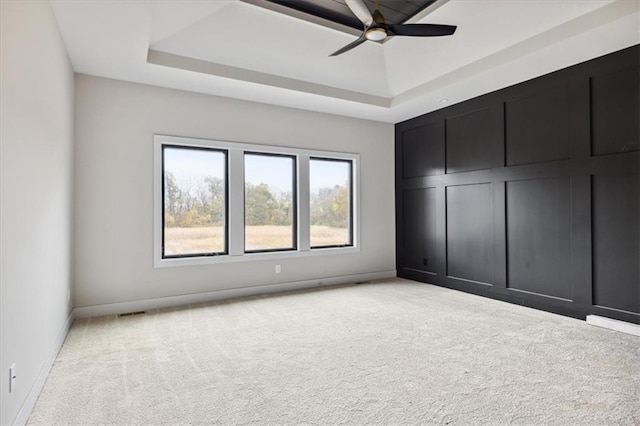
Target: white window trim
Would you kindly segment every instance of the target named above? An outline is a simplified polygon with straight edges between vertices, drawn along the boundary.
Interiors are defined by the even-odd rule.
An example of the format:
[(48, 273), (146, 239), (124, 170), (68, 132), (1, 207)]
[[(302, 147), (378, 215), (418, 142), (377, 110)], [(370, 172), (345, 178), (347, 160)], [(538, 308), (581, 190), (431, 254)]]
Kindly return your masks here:
[[(360, 158), (359, 154), (287, 147), (212, 140), (160, 135), (153, 135), (154, 151), (153, 183), (154, 197), (154, 268), (213, 264), (235, 262), (272, 260), (323, 255), (339, 255), (360, 252)], [(225, 149), (228, 153), (228, 228), (229, 238), (227, 255), (180, 258), (162, 258), (163, 194), (162, 189), (162, 149), (163, 145)], [(290, 155), (296, 156), (297, 166), (297, 210), (298, 238), (296, 250), (272, 252), (244, 253), (244, 151)], [(311, 157), (353, 161), (353, 212), (352, 225), (353, 245), (348, 247), (310, 248), (309, 179), (309, 161)]]

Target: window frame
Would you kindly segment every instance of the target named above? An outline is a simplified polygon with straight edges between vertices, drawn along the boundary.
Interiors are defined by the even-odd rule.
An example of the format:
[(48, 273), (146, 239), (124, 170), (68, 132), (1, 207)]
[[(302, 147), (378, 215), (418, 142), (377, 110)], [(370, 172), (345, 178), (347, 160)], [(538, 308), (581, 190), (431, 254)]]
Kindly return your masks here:
[[(243, 160), (245, 160), (247, 155), (273, 157), (288, 158), (292, 160), (292, 206), (293, 210), (292, 215), (292, 247), (281, 248), (263, 249), (247, 250), (246, 243), (246, 195), (244, 201), (245, 238), (244, 245), (244, 254), (279, 252), (296, 251), (298, 248), (298, 204), (297, 206), (298, 192), (298, 160), (297, 155), (291, 154), (273, 153), (269, 153), (244, 150), (243, 155)], [(245, 177), (244, 182), (246, 186), (246, 173), (244, 173)], [(246, 160), (243, 164), (246, 166)]]
[(346, 163), (349, 165), (349, 242), (346, 244), (340, 244), (316, 246), (311, 245), (311, 240), (310, 243), (310, 249), (313, 250), (332, 248), (352, 247), (354, 244), (353, 226), (354, 220), (354, 188), (354, 165), (353, 161), (342, 159), (322, 157), (314, 156), (309, 157), (310, 162), (314, 160), (319, 161)]
[[(154, 134), (153, 139), (154, 162), (153, 167), (153, 264), (155, 268), (216, 264), (234, 262), (277, 260), (288, 258), (329, 255), (340, 255), (360, 252), (360, 155), (356, 153), (338, 152), (270, 145), (265, 145)], [(193, 256), (177, 258), (162, 258), (163, 202), (162, 145), (171, 145), (179, 147), (203, 147), (227, 151), (227, 187), (226, 200), (227, 254), (214, 256)], [(245, 235), (244, 230), (245, 219), (244, 206), (244, 152), (287, 155), (296, 157), (296, 181), (296, 228), (297, 246), (296, 250), (258, 252), (244, 252)], [(352, 246), (322, 246), (311, 249), (310, 244), (310, 207), (309, 162), (311, 158), (332, 159), (351, 161), (352, 173), (351, 203), (352, 213)]]
[[(229, 155), (228, 150), (219, 148), (196, 146), (192, 146), (169, 144), (162, 144), (161, 151), (161, 190), (162, 214), (161, 256), (162, 260), (169, 259), (177, 259), (188, 258), (221, 256), (228, 255), (229, 249), (229, 209), (228, 205), (229, 197)], [(224, 158), (224, 195), (225, 199), (224, 212), (224, 250), (220, 252), (194, 253), (165, 256), (165, 181), (164, 177), (165, 169), (165, 152), (167, 148), (170, 149), (179, 149), (210, 152), (218, 152), (223, 154)]]

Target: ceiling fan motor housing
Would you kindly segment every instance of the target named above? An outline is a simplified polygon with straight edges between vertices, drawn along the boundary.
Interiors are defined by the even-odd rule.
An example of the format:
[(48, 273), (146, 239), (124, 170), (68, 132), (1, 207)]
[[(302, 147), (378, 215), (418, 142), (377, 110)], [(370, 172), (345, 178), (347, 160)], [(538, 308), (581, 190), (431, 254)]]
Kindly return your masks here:
[(372, 17), (375, 23), (383, 26), (385, 25), (385, 21), (383, 16), (379, 10), (377, 7), (372, 15)]

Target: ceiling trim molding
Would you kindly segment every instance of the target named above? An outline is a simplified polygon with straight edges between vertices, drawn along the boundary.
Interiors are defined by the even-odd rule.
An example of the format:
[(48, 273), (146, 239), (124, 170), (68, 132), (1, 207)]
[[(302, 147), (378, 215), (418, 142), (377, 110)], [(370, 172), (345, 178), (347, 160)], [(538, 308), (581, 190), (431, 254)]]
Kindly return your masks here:
[(162, 66), (221, 77), (296, 91), (380, 107), (390, 108), (392, 104), (392, 98), (382, 97), (319, 84), (241, 68), (197, 59), (149, 49), (147, 56), (147, 63)]

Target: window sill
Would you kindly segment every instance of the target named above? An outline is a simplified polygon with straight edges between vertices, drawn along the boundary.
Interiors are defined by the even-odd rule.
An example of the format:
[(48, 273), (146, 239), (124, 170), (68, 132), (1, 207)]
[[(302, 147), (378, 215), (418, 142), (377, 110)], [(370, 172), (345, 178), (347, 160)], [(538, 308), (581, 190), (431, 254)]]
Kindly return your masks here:
[(361, 252), (358, 247), (330, 247), (326, 248), (318, 248), (307, 251), (284, 251), (274, 252), (246, 253), (238, 255), (203, 256), (199, 257), (154, 259), (154, 268), (176, 267), (187, 266), (210, 265), (229, 263), (242, 262), (264, 261), (297, 258), (301, 258), (319, 256), (353, 254)]

